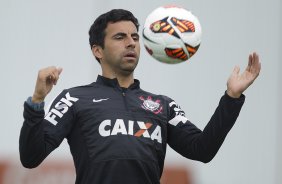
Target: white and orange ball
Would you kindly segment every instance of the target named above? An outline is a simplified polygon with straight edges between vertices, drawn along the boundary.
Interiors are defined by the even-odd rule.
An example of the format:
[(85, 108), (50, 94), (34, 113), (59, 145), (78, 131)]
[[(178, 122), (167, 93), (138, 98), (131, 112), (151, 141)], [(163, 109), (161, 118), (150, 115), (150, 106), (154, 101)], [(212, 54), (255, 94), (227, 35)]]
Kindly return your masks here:
[(199, 47), (201, 42), (202, 32), (201, 26), (198, 18), (189, 11), (183, 8), (175, 6), (163, 6), (156, 9), (147, 16), (144, 26), (143, 33), (143, 37), (144, 45), (149, 54), (156, 59), (161, 62), (171, 64), (175, 64), (183, 62), (191, 58), (197, 51)]

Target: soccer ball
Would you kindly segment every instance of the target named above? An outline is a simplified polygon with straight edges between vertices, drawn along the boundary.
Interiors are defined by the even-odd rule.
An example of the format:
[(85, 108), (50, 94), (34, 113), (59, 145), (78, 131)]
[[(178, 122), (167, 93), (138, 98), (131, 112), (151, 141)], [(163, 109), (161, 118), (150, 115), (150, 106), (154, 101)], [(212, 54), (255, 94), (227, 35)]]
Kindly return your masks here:
[(173, 64), (180, 63), (187, 60), (193, 56), (197, 51), (200, 45), (201, 41), (202, 30), (198, 18), (189, 11), (183, 8), (175, 6), (164, 6), (156, 9), (147, 16), (144, 26), (143, 33), (143, 37), (144, 45), (149, 54), (159, 61), (165, 63)]

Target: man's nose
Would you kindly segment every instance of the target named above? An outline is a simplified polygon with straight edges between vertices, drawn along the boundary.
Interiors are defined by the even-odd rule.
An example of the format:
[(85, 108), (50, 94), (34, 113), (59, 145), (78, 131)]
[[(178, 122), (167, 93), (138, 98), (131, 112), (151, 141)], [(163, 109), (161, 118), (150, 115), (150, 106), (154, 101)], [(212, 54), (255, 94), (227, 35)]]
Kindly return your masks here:
[(126, 47), (129, 48), (135, 48), (136, 44), (135, 40), (131, 37), (130, 36), (127, 40), (126, 38)]

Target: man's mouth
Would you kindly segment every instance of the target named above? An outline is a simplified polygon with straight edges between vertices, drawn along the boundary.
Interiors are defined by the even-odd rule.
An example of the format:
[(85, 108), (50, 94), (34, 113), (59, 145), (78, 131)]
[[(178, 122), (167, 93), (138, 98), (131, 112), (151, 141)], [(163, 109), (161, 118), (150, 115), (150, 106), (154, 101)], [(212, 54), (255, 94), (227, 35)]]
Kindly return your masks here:
[(127, 52), (124, 54), (124, 57), (131, 58), (136, 58), (137, 56), (135, 52), (131, 51)]

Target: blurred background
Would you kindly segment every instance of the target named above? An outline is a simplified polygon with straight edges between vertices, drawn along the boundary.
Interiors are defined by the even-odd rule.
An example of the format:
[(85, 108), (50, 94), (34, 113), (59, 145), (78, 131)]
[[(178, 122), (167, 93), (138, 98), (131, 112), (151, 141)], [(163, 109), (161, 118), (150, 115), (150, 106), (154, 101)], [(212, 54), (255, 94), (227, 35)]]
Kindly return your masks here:
[(15, 0), (0, 0), (0, 75), (1, 89), (0, 96), (2, 100), (0, 128), (0, 184), (62, 183), (73, 183), (75, 178), (72, 160), (66, 141), (46, 159), (40, 167), (32, 170), (23, 168), (19, 162), (18, 143), (19, 135), (23, 120), (22, 113), (24, 100), (33, 94), (38, 69), (51, 65), (63, 67), (63, 72), (58, 83), (46, 100), (47, 105), (59, 92), (66, 88), (93, 82), (101, 71), (98, 63), (92, 55), (88, 42), (88, 31), (95, 18), (102, 13), (114, 8), (121, 8), (130, 10), (139, 19), (141, 26), (141, 31), (147, 15), (156, 8), (162, 5), (175, 4), (183, 7), (193, 12), (198, 18), (202, 26), (203, 35), (201, 45), (197, 53), (188, 62), (175, 65), (169, 65), (158, 62), (148, 55), (142, 43), (141, 57), (135, 75), (141, 82), (141, 88), (154, 93), (167, 95), (175, 100), (186, 113), (187, 117), (202, 130), (209, 120), (226, 88), (226, 81), (235, 65), (239, 65), (242, 71), (246, 66), (249, 53), (256, 51), (260, 56), (262, 64), (262, 71), (256, 82), (245, 92), (246, 100), (238, 119), (215, 158), (210, 163), (206, 164), (186, 159), (169, 148), (167, 154), (165, 165), (165, 173), (161, 183), (172, 183), (168, 180), (175, 177), (181, 180), (173, 183), (214, 184), (248, 184), (252, 183), (261, 184), (282, 184), (282, 162), (281, 123), (282, 117), (281, 104), (282, 85), (281, 59), (282, 43), (282, 5), (281, 0), (225, 0), (203, 1), (199, 0), (151, 1), (147, 0), (137, 1), (119, 0), (95, 1), (91, 0), (77, 1), (73, 0), (47, 1), (29, 0), (25, 1)]

